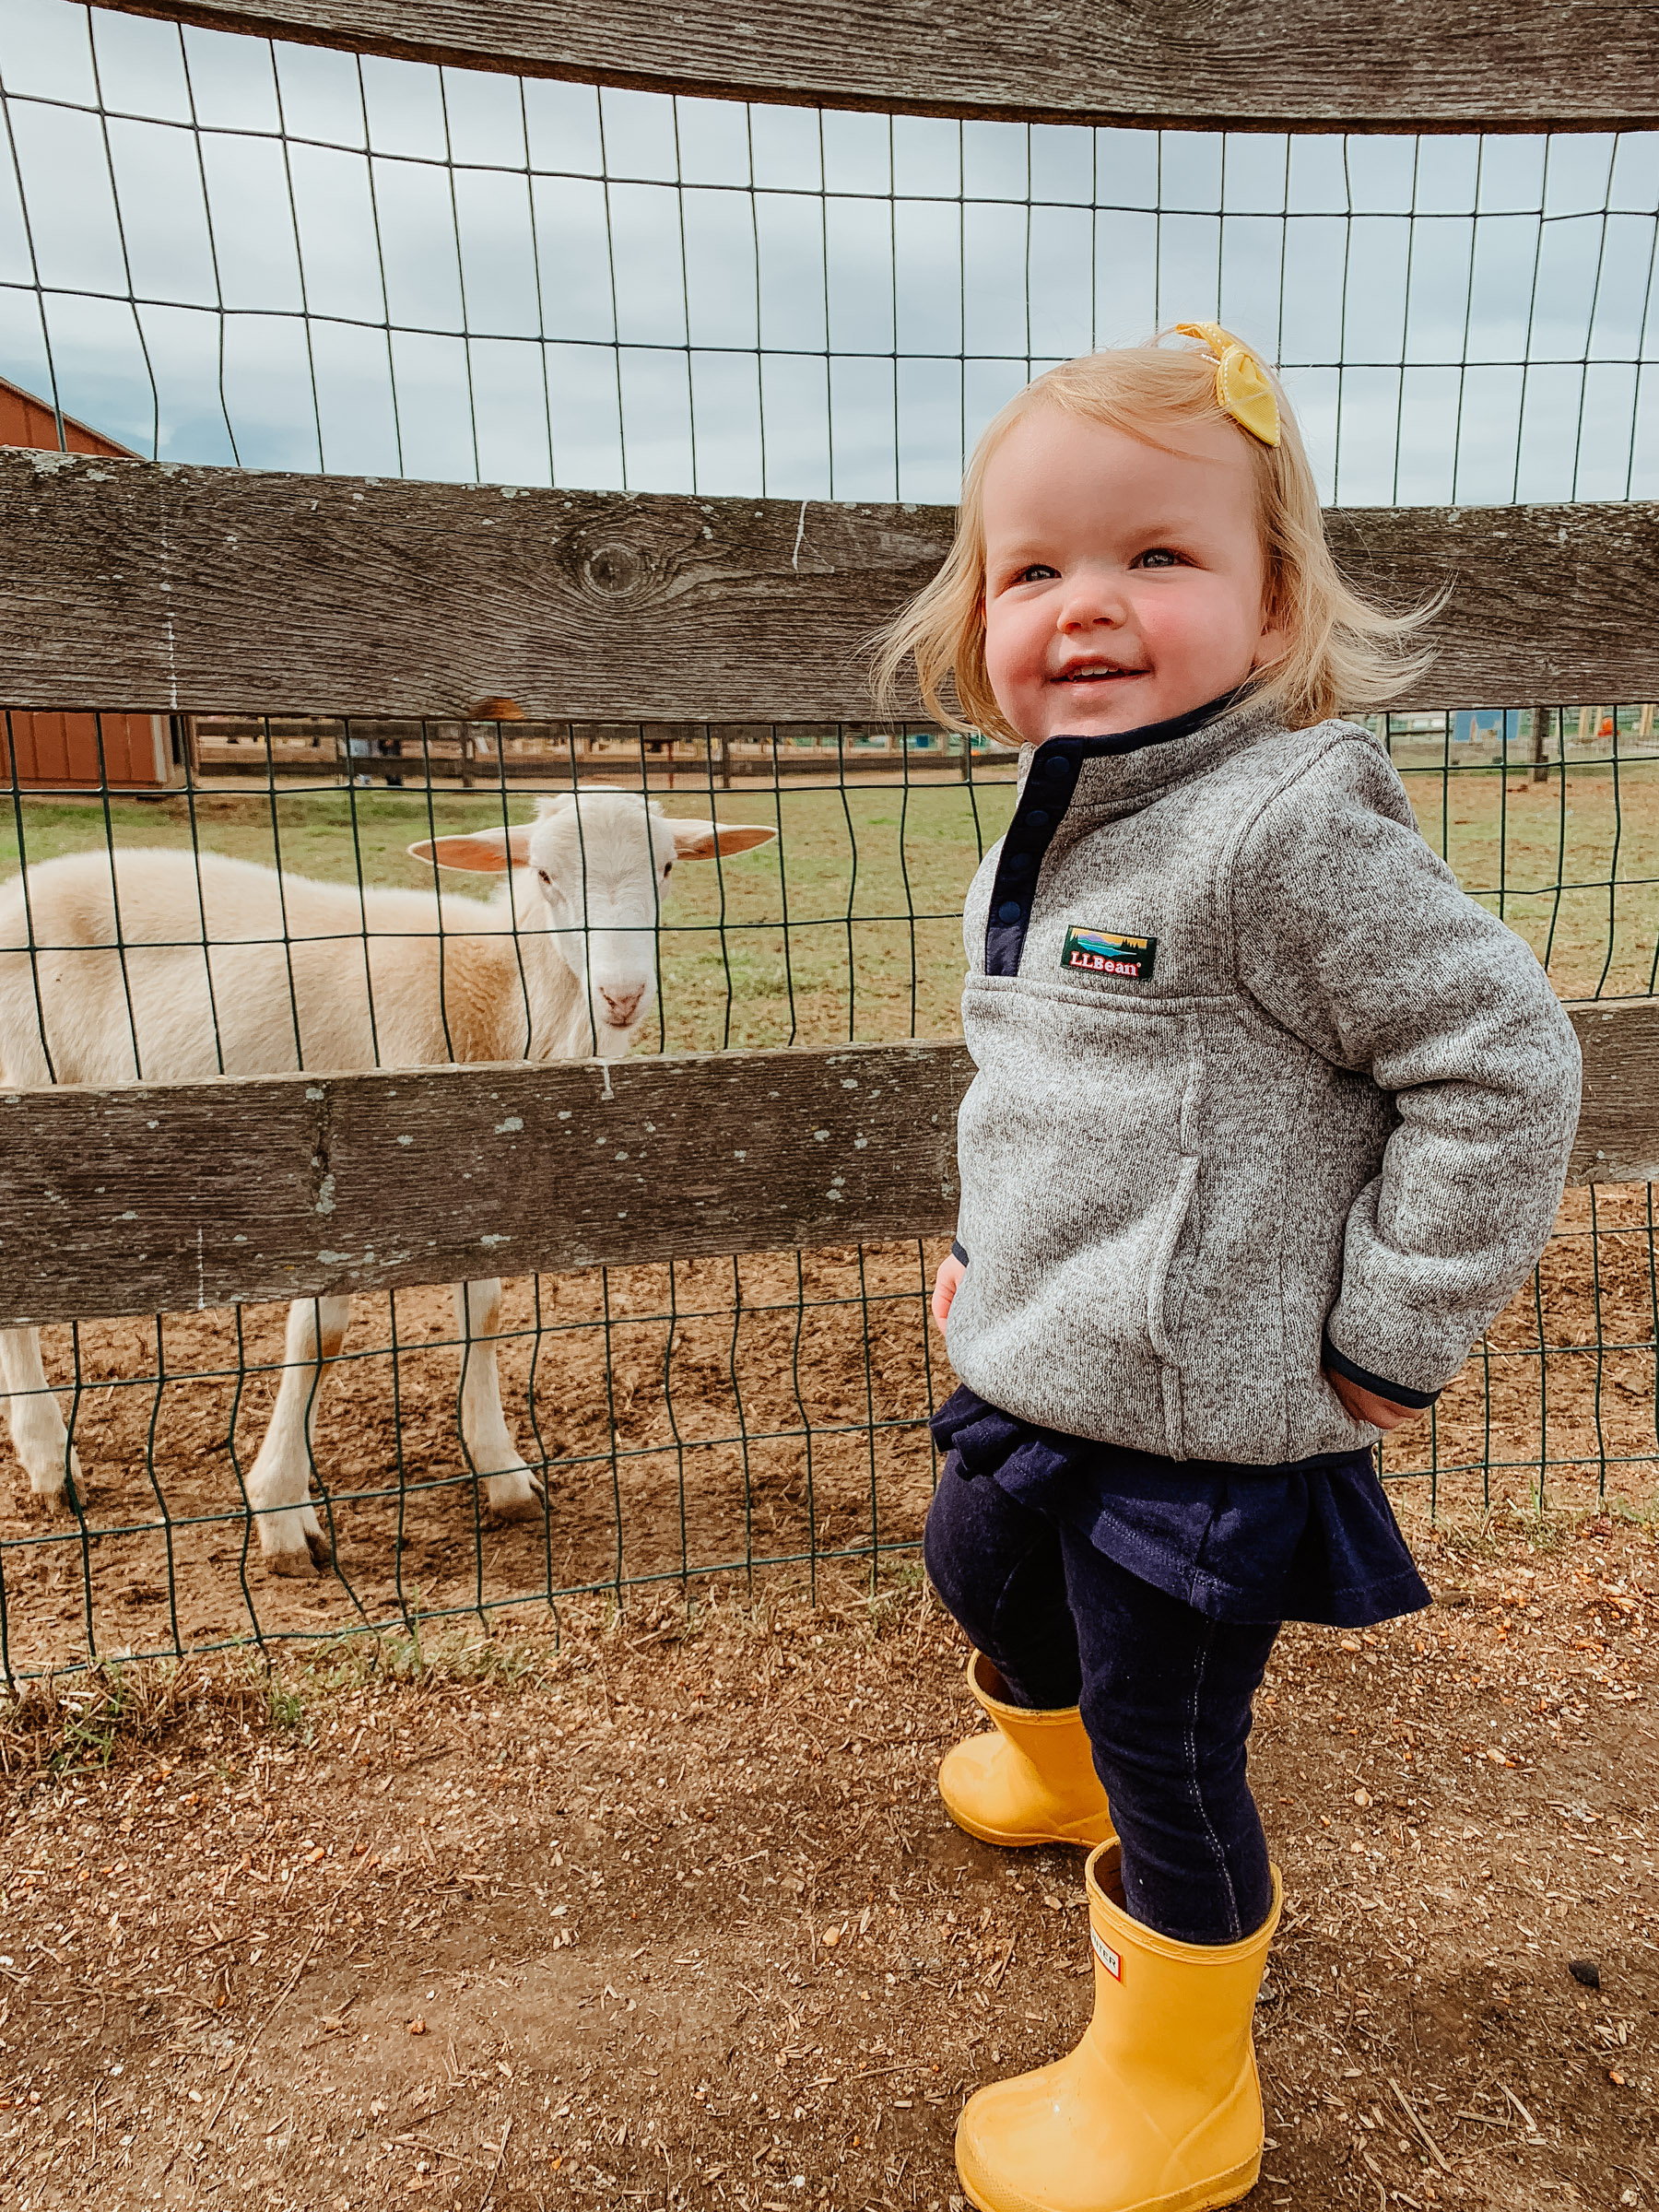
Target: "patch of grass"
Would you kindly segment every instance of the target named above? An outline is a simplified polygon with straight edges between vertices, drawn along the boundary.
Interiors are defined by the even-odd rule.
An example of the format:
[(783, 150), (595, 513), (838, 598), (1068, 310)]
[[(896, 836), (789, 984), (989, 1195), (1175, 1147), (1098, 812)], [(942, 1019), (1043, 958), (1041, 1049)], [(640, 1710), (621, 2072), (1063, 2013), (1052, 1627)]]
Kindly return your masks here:
[(1437, 1551), (1468, 1564), (1512, 1554), (1517, 1542), (1536, 1557), (1549, 1557), (1568, 1549), (1575, 1540), (1616, 1522), (1652, 1532), (1653, 1516), (1614, 1507), (1611, 1503), (1588, 1511), (1567, 1511), (1553, 1507), (1537, 1512), (1535, 1489), (1532, 1508), (1494, 1506), (1477, 1518), (1441, 1521), (1434, 1525), (1433, 1539)]
[(241, 1737), (278, 1737), (310, 1747), (331, 1704), (381, 1686), (418, 1688), (535, 1688), (549, 1678), (558, 1658), (530, 1641), (474, 1634), (423, 1646), (418, 1629), (342, 1640), (300, 1663), (266, 1661), (252, 1651), (223, 1654), (214, 1660), (96, 1662), (79, 1672), (29, 1681), (0, 1705), (0, 1777), (15, 1784), (108, 1770), (134, 1758), (210, 1736), (218, 1742), (229, 1726)]
[[(999, 763), (972, 783), (825, 785), (665, 794), (670, 816), (771, 823), (780, 842), (726, 863), (681, 866), (661, 935), (662, 1000), (641, 1048), (685, 1051), (955, 1034), (962, 970), (961, 900), (981, 855), (1005, 828), (1013, 799), (1012, 770)], [(1554, 765), (1542, 784), (1514, 768), (1451, 765), (1406, 752), (1399, 763), (1423, 833), (1469, 888), (1535, 947), (1564, 996), (1651, 989), (1659, 937), (1659, 759)], [(333, 882), (418, 888), (430, 875), (405, 851), (416, 839), (502, 821), (500, 794), (317, 790), (276, 794), (214, 793), (136, 803), (82, 800), (21, 798), (22, 849), (34, 864), (73, 851), (153, 846), (215, 851)], [(18, 865), (18, 821), (0, 817), (0, 875)], [(508, 794), (506, 817), (527, 818), (534, 794)]]
[(157, 1717), (154, 1700), (146, 1694), (147, 1688), (118, 1667), (103, 1669), (59, 1695), (60, 1734), (50, 1762), (54, 1771), (108, 1768), (124, 1738), (150, 1732)]
[(620, 1611), (609, 1594), (575, 1601), (562, 1607), (552, 1640), (511, 1617), (500, 1630), (474, 1625), (422, 1634), (418, 1613), (411, 1626), (339, 1637), (300, 1656), (240, 1649), (201, 1658), (96, 1661), (82, 1669), (27, 1682), (0, 1702), (0, 1781), (23, 1790), (157, 1758), (174, 1763), (196, 1751), (211, 1758), (220, 1780), (232, 1780), (261, 1740), (308, 1750), (322, 1742), (343, 1710), (384, 1697), (474, 1700), (484, 1694), (524, 1697), (578, 1683), (588, 1705), (609, 1701), (611, 1675), (652, 1651), (666, 1652), (712, 1634), (734, 1635), (758, 1653), (823, 1637), (840, 1621), (877, 1641), (914, 1622), (923, 1581), (919, 1563), (905, 1561), (883, 1572), (883, 1587), (873, 1598), (861, 1578), (819, 1575), (819, 1605), (810, 1606), (805, 1579), (773, 1575), (739, 1601), (728, 1591), (630, 1593)]
[(900, 1628), (912, 1625), (926, 1586), (925, 1571), (920, 1559), (882, 1563), (877, 1587), (864, 1595), (861, 1604), (870, 1642), (881, 1642)]
[(1551, 766), (1547, 780), (1537, 784), (1515, 769), (1401, 765), (1424, 838), (1449, 862), (1462, 883), (1534, 947), (1563, 996), (1648, 993), (1653, 986), (1655, 950), (1659, 944), (1659, 758)]
[[(280, 1678), (307, 1712), (342, 1697), (392, 1686), (440, 1690), (446, 1688), (535, 1688), (572, 1666), (562, 1632), (549, 1643), (513, 1622), (504, 1633), (493, 1627), (423, 1634), (418, 1594), (411, 1594), (409, 1625), (347, 1634), (312, 1650), (302, 1660), (287, 1660)], [(606, 1629), (597, 1615), (577, 1628), (577, 1649), (585, 1650)]]
[(155, 1750), (178, 1735), (196, 1734), (206, 1715), (236, 1724), (264, 1720), (268, 1711), (256, 1665), (241, 1656), (216, 1668), (194, 1661), (97, 1662), (72, 1676), (49, 1677), (22, 1686), (0, 1706), (0, 1774), (12, 1783), (108, 1769), (136, 1753)]
[(306, 1700), (300, 1688), (293, 1681), (272, 1670), (265, 1676), (265, 1694), (266, 1716), (271, 1728), (276, 1732), (298, 1736), (303, 1742), (310, 1743), (312, 1736)]

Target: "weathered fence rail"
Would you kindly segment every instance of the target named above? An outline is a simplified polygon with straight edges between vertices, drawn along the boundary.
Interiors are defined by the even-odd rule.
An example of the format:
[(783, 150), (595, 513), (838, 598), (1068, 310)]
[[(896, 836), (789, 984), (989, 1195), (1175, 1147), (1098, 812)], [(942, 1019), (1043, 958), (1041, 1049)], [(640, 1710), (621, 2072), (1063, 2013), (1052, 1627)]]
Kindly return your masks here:
[(111, 0), (132, 12), (409, 59), (695, 94), (971, 117), (1261, 130), (1425, 131), (1648, 128), (1659, 115), (1659, 18), (1640, 0), (1582, 0), (1496, 11), (1465, 1), (1248, 0), (1227, 11), (1103, 0), (1083, 10), (1071, 0), (830, 0), (827, 6), (761, 6), (753, 0), (703, 0), (696, 8), (641, 8), (625, 0)]
[[(973, 1070), (962, 1044), (947, 1042), (640, 1058), (617, 1064), (513, 1065), (22, 1092), (0, 1097), (0, 1151), (8, 1162), (6, 1211), (0, 1218), (0, 1325), (166, 1311), (342, 1291), (948, 1233), (956, 1219), (955, 1112)], [(1571, 1171), (1577, 1183), (1659, 1180), (1659, 1001), (1573, 1007), (1585, 1063), (1585, 1104)]]
[[(298, 715), (464, 717), (482, 696), (506, 694), (533, 720), (862, 721), (875, 712), (863, 650), (880, 623), (933, 572), (949, 543), (953, 511), (941, 508), (632, 495), (256, 473), (0, 449), (0, 700), (12, 706)], [(1328, 523), (1336, 555), (1367, 594), (1401, 609), (1448, 593), (1430, 632), (1436, 663), (1399, 702), (1406, 707), (1652, 698), (1659, 687), (1659, 505), (1624, 501), (1533, 506), (1335, 511)]]

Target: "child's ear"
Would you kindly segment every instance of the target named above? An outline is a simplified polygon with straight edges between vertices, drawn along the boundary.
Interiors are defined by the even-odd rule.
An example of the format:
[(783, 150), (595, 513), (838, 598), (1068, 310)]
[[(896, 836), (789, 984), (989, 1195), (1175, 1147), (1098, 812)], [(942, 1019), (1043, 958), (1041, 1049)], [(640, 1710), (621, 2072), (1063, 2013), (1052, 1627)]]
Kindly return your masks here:
[(1264, 609), (1263, 625), (1253, 653), (1252, 672), (1274, 666), (1287, 656), (1293, 641), (1294, 629), (1288, 609), (1269, 604)]

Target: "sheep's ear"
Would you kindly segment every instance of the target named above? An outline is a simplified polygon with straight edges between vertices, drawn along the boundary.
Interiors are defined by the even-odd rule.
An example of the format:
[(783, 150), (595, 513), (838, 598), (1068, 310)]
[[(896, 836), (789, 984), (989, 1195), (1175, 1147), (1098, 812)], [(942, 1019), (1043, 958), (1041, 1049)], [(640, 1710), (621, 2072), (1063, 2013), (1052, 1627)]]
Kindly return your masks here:
[(478, 873), (500, 873), (527, 865), (530, 826), (520, 824), (507, 830), (496, 829), (446, 836), (411, 844), (407, 849), (411, 857), (443, 867)]
[(672, 824), (677, 857), (691, 859), (710, 859), (718, 854), (731, 855), (773, 841), (777, 833), (772, 828), (757, 825), (724, 825), (712, 822), (694, 822), (675, 820)]

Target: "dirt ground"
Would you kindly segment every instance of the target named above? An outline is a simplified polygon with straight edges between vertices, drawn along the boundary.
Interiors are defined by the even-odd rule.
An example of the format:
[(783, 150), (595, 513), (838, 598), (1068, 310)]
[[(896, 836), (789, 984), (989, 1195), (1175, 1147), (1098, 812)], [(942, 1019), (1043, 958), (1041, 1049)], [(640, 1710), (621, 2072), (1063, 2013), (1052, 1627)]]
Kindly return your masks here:
[[(353, 2212), (427, 2201), (438, 2212), (554, 2212), (582, 2205), (960, 2212), (949, 2147), (956, 2111), (979, 2083), (1059, 2053), (1081, 2029), (1089, 1999), (1079, 1853), (1004, 1854), (950, 1829), (932, 1787), (938, 1755), (971, 1722), (955, 1633), (923, 1591), (912, 1553), (933, 1480), (922, 1416), (950, 1384), (924, 1317), (933, 1252), (911, 1245), (514, 1284), (500, 1358), (511, 1418), (549, 1477), (545, 1522), (490, 1527), (453, 1437), (457, 1356), (444, 1293), (366, 1301), (319, 1417), (317, 1461), (342, 1572), (304, 1583), (266, 1574), (238, 1499), (272, 1396), (281, 1312), (216, 1313), (46, 1334), (88, 1477), (84, 1520), (47, 1520), (0, 1460), (0, 1596), (17, 1671), (163, 1647), (197, 1654), (28, 1682), (0, 1713), (0, 2204)], [(1437, 1410), (1390, 1451), (1398, 1508), (1439, 1603), (1371, 1636), (1288, 1630), (1261, 1702), (1253, 1776), (1290, 1900), (1258, 2016), (1271, 2147), (1255, 2202), (1279, 2212), (1441, 2205), (1659, 2206), (1659, 1916), (1647, 1831), (1655, 1795), (1654, 1267), (1646, 1192), (1571, 1193), (1536, 1287), (1518, 1297)], [(259, 1625), (274, 1660), (206, 1648)], [(606, 1583), (649, 1576), (618, 1614)]]
[(48, 1375), (80, 1388), (59, 1391), (85, 1473), (84, 1518), (46, 1514), (32, 1500), (8, 1447), (0, 1448), (0, 1591), (9, 1665), (19, 1676), (85, 1655), (199, 1649), (252, 1633), (314, 1640), (368, 1623), (522, 1603), (538, 1594), (799, 1560), (916, 1542), (932, 1488), (934, 1463), (923, 1417), (951, 1386), (925, 1317), (923, 1257), (915, 1245), (683, 1265), (510, 1285), (500, 1349), (503, 1400), (525, 1456), (547, 1471), (547, 1514), (529, 1524), (492, 1525), (468, 1473), (454, 1419), (460, 1363), (450, 1293), (437, 1289), (359, 1301), (346, 1358), (331, 1374), (317, 1417), (315, 1463), (340, 1571), (325, 1580), (284, 1581), (264, 1569), (241, 1492), (267, 1421), (283, 1352), (283, 1308), (166, 1317), (148, 1321), (43, 1331)]
[[(43, 1347), (86, 1475), (83, 1518), (45, 1515), (0, 1443), (0, 1640), (17, 1677), (100, 1656), (197, 1651), (252, 1634), (313, 1641), (364, 1625), (502, 1607), (627, 1582), (719, 1572), (738, 1579), (763, 1564), (844, 1559), (916, 1545), (935, 1476), (924, 1416), (953, 1386), (924, 1300), (941, 1246), (911, 1244), (592, 1273), (509, 1285), (500, 1349), (503, 1400), (525, 1457), (547, 1473), (547, 1513), (529, 1524), (493, 1525), (470, 1478), (454, 1422), (460, 1359), (450, 1293), (435, 1288), (359, 1301), (347, 1355), (326, 1381), (315, 1427), (320, 1510), (335, 1540), (336, 1576), (296, 1583), (267, 1572), (241, 1501), (282, 1361), (283, 1309), (265, 1307), (47, 1330)], [(1646, 1188), (1570, 1193), (1537, 1281), (1515, 1299), (1427, 1420), (1403, 1430), (1384, 1456), (1397, 1490), (1459, 1526), (1491, 1505), (1646, 1511), (1659, 1447), (1655, 1402), (1655, 1265)]]
[[(932, 1787), (936, 1758), (971, 1721), (955, 1632), (910, 1572), (870, 1596), (827, 1571), (814, 1608), (799, 1588), (704, 1585), (692, 1598), (567, 1606), (563, 1635), (453, 1636), (443, 1649), (361, 1642), (266, 1676), (243, 1653), (30, 1689), (0, 1725), (0, 2198), (12, 2206), (236, 2206), (336, 2212), (420, 2203), (438, 2212), (548, 2212), (586, 2204), (945, 2212), (958, 2197), (949, 2144), (959, 2103), (981, 2082), (1060, 2053), (1082, 2028), (1089, 1998), (1079, 1853), (1000, 1853), (952, 1830)], [(1499, 1517), (1481, 1531), (1437, 1534), (1407, 1511), (1437, 1606), (1372, 1635), (1288, 1630), (1264, 1691), (1253, 1772), (1289, 1900), (1257, 2020), (1270, 2137), (1259, 2206), (1650, 2206), (1659, 2201), (1659, 1933), (1652, 1841), (1659, 1555), (1649, 1529), (1622, 1520)]]

